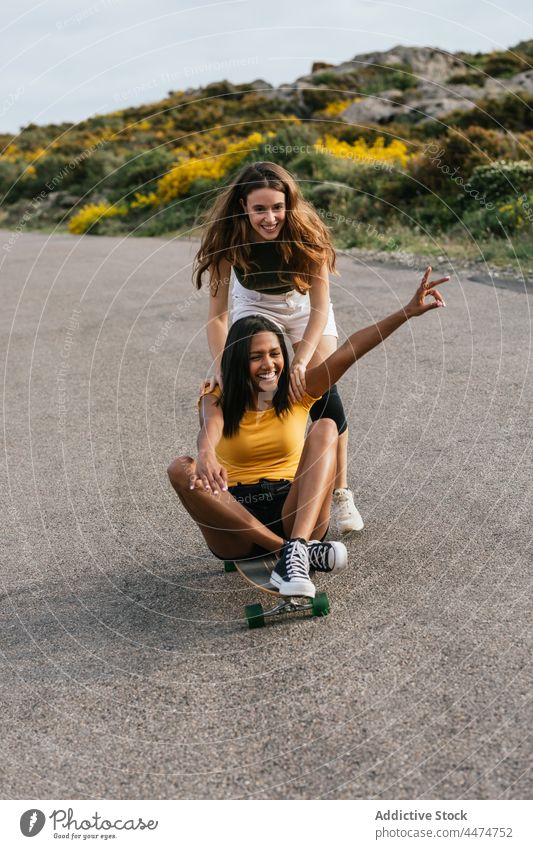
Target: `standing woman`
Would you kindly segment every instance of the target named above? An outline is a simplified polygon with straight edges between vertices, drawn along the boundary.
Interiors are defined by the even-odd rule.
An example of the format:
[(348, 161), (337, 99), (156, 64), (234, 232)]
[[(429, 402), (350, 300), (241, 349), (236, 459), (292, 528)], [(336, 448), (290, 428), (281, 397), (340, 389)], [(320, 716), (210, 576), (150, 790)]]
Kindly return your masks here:
[[(221, 359), (228, 332), (228, 306), (230, 285), (232, 289), (232, 323), (249, 315), (262, 315), (277, 324), (290, 340), (295, 354), (290, 367), (290, 402), (302, 401), (306, 392), (306, 369), (319, 365), (336, 350), (338, 336), (329, 293), (329, 273), (337, 273), (335, 267), (336, 257), (329, 232), (312, 206), (303, 197), (293, 176), (278, 164), (270, 162), (256, 162), (245, 166), (219, 196), (207, 213), (207, 225), (195, 260), (193, 273), (197, 288), (201, 289), (203, 273), (208, 271), (210, 290), (207, 331), (209, 348), (215, 364), (215, 376), (209, 385), (221, 384)], [(342, 535), (363, 529), (363, 521), (354, 504), (352, 491), (347, 487), (347, 458), (348, 430), (343, 407), (337, 388), (334, 384), (310, 409), (310, 419), (332, 418), (338, 429), (337, 469), (331, 510), (339, 531)]]

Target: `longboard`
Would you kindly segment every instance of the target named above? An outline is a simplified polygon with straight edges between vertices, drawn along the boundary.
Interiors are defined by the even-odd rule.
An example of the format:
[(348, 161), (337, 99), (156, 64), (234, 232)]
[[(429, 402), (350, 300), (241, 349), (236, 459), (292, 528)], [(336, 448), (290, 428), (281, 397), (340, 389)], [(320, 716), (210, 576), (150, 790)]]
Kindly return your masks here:
[(266, 618), (282, 614), (291, 614), (309, 611), (315, 616), (326, 616), (330, 611), (329, 601), (326, 592), (318, 592), (314, 598), (302, 596), (281, 596), (275, 586), (270, 583), (270, 575), (276, 564), (276, 556), (264, 556), (245, 560), (225, 561), (224, 568), (226, 572), (236, 572), (247, 583), (257, 589), (272, 596), (277, 596), (279, 600), (275, 606), (265, 609), (262, 604), (253, 604), (245, 606), (245, 615), (249, 628), (256, 628), (263, 627), (266, 623)]

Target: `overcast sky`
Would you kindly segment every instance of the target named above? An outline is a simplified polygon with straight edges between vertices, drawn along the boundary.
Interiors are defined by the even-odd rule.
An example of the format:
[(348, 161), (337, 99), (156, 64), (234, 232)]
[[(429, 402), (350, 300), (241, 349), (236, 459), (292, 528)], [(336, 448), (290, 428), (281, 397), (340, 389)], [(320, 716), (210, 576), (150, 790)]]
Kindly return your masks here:
[(290, 81), (309, 72), (313, 61), (343, 62), (360, 53), (387, 49), (397, 44), (440, 47), (451, 52), (458, 50), (483, 51), (506, 48), (533, 35), (533, 5), (530, 0), (470, 0), (406, 0), (333, 0), (217, 0), (195, 4), (190, 0), (21, 0), (3, 8), (1, 28), (2, 86), (0, 90), (0, 132), (15, 132), (26, 123), (76, 122), (91, 115), (158, 100), (172, 89), (183, 89), (225, 78), (237, 83), (262, 78), (275, 85)]

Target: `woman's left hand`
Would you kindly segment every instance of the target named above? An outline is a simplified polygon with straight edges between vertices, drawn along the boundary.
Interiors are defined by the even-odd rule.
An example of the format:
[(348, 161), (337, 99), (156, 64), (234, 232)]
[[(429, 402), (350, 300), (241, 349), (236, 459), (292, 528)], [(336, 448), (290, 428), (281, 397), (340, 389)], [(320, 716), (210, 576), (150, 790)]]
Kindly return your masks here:
[[(445, 307), (445, 303), (443, 297), (435, 287), (450, 280), (449, 276), (433, 281), (429, 279), (433, 268), (429, 266), (426, 270), (419, 286), (411, 300), (406, 306), (404, 310), (408, 318), (419, 316), (430, 310), (441, 307)], [(431, 301), (425, 301), (429, 297), (434, 299)]]
[(292, 404), (301, 401), (302, 401), (306, 393), (306, 365), (301, 362), (293, 360), (290, 367), (290, 377), (289, 398)]

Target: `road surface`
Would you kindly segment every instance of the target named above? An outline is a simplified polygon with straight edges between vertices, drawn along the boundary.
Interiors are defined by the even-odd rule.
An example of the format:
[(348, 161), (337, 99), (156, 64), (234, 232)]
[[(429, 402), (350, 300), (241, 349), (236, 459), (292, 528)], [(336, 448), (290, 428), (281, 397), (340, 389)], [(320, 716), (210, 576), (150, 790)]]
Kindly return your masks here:
[[(330, 595), (333, 610), (329, 618), (279, 621), (260, 631), (247, 631), (242, 608), (257, 597), (211, 556), (168, 483), (166, 467), (174, 456), (195, 451), (197, 385), (210, 366), (205, 330), (207, 295), (191, 287), (191, 265), (197, 242), (3, 233), (1, 237), (3, 392), (2, 538), (5, 546), (0, 585), (0, 693), (3, 723), (0, 768), (4, 798), (374, 798), (448, 799), (531, 798), (531, 411), (531, 293), (519, 287), (493, 287), (455, 275), (443, 291), (448, 307), (405, 325), (340, 381), (350, 426), (350, 483), (366, 525), (363, 535), (348, 542), (350, 566), (342, 575), (316, 580)], [(341, 338), (407, 302), (420, 275), (342, 255), (331, 288)]]

